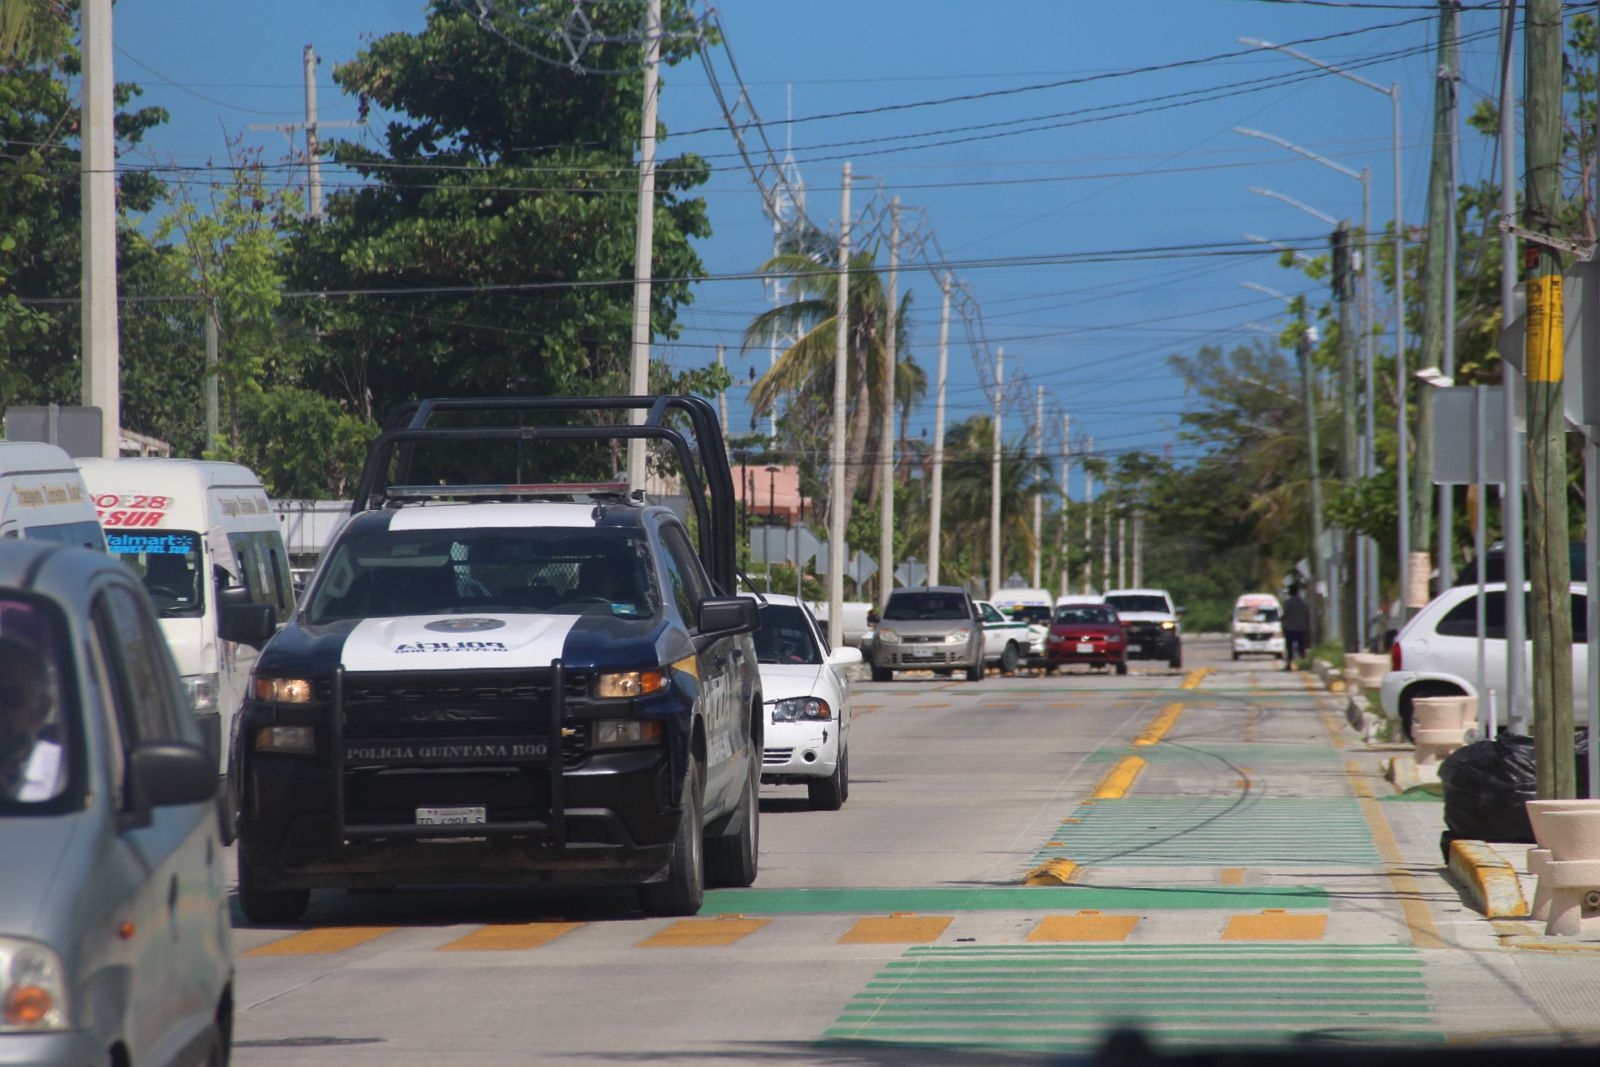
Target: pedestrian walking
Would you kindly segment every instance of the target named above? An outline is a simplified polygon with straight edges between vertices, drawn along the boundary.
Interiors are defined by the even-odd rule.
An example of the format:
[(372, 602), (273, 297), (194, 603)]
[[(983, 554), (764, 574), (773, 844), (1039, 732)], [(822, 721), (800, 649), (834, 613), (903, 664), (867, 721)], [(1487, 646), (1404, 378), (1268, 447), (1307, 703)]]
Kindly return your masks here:
[(1300, 591), (1300, 586), (1296, 584), (1291, 586), (1283, 609), (1282, 622), (1285, 639), (1286, 671), (1294, 670), (1297, 656), (1303, 656), (1307, 653), (1310, 622), (1310, 610)]

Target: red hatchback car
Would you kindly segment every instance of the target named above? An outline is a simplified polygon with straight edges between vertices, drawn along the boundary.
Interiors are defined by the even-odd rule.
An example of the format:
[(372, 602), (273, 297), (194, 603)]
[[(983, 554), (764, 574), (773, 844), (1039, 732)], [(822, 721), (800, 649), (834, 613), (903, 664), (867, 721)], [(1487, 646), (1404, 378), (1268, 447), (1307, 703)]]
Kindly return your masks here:
[(1113, 667), (1119, 676), (1127, 673), (1127, 645), (1123, 627), (1115, 608), (1104, 602), (1094, 602), (1058, 604), (1046, 642), (1046, 671), (1052, 673), (1060, 667), (1080, 664), (1098, 667)]

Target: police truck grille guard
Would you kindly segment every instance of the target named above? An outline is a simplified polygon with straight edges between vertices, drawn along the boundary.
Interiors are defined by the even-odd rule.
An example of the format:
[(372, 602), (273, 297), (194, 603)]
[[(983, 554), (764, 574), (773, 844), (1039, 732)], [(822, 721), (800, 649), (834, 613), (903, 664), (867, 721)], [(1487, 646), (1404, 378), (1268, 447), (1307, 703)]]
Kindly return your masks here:
[[(590, 754), (588, 723), (564, 720), (568, 700), (588, 697), (588, 676), (567, 673), (557, 660), (548, 668), (519, 672), (519, 679), (486, 683), (482, 675), (447, 672), (348, 673), (340, 666), (331, 684), (330, 749), (335, 844), (342, 848), (357, 840), (388, 839), (527, 837), (557, 850), (566, 844), (563, 769), (579, 764)], [(411, 766), (471, 768), (514, 765), (543, 767), (548, 781), (549, 811), (544, 821), (490, 822), (460, 825), (350, 824), (346, 804), (346, 773), (354, 762), (363, 767)]]

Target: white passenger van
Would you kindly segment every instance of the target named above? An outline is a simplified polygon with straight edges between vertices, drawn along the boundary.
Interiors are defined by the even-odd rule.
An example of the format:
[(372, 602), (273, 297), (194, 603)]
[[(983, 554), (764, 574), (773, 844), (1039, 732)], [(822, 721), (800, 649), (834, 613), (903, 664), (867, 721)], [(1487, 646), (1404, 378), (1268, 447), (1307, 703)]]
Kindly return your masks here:
[[(225, 462), (160, 458), (78, 460), (106, 536), (107, 546), (138, 573), (155, 606), (187, 692), (223, 775), (228, 767), (231, 722), (242, 702), (257, 651), (291, 612), (294, 604), (289, 565), (277, 517), (257, 476), (245, 466)], [(231, 838), (231, 817), (224, 830)]]
[(1282, 605), (1273, 594), (1251, 593), (1238, 596), (1233, 612), (1231, 630), (1232, 658), (1236, 661), (1246, 654), (1263, 653), (1280, 659), (1286, 654), (1285, 637), (1282, 624)]
[(0, 441), (0, 537), (43, 540), (104, 550), (106, 542), (85, 482), (74, 460), (61, 447), (39, 442)]

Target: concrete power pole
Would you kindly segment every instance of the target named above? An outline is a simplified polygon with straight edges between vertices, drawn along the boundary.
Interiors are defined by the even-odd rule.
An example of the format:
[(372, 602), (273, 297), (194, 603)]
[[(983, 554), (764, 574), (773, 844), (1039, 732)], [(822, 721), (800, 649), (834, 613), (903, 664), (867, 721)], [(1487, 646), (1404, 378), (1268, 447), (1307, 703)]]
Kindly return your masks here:
[(951, 279), (947, 273), (940, 281), (942, 299), (936, 384), (935, 436), (933, 446), (932, 463), (927, 585), (939, 585), (945, 412), (948, 362), (948, 343)]
[(116, 458), (120, 450), (120, 363), (117, 294), (115, 164), (114, 125), (115, 116), (112, 41), (112, 0), (83, 0), (81, 11), (83, 94), (81, 151), (82, 201), (82, 403), (100, 409), (101, 417), (100, 455)]
[(216, 300), (207, 301), (205, 325), (205, 405), (206, 449), (215, 448), (219, 432), (220, 410), (218, 375), (219, 349), (219, 310)]
[(1062, 415), (1062, 440), (1060, 494), (1060, 531), (1058, 549), (1061, 565), (1060, 595), (1066, 595), (1071, 593), (1070, 572), (1066, 547), (1068, 540), (1070, 456), (1070, 415)]
[[(1532, 686), (1537, 794), (1539, 798), (1573, 798), (1576, 792), (1571, 677), (1572, 634), (1565, 435), (1563, 408), (1564, 342), (1562, 261), (1556, 248), (1533, 239), (1530, 254), (1538, 256), (1527, 279), (1526, 410), (1528, 436), (1529, 629), (1532, 640)], [(1548, 233), (1559, 226), (1563, 121), (1563, 21), (1561, 0), (1527, 0), (1525, 20), (1525, 226)]]
[[(1517, 549), (1504, 553), (1506, 588), (1521, 589), (1525, 582), (1523, 502), (1525, 435), (1518, 429), (1517, 400), (1526, 391), (1521, 372), (1508, 360), (1501, 359), (1506, 483), (1502, 487), (1502, 542)], [(1515, 8), (1507, 4), (1502, 12), (1500, 109), (1501, 207), (1503, 218), (1516, 214), (1517, 185), (1515, 148), (1516, 92), (1513, 84)], [(1520, 656), (1507, 656), (1506, 705), (1510, 729), (1519, 735), (1529, 736), (1526, 660)], [(1515, 289), (1518, 271), (1515, 234), (1501, 232), (1501, 304), (1504, 323), (1516, 318)], [(1505, 629), (1507, 648), (1525, 648), (1525, 597), (1506, 598)], [(1600, 788), (1600, 773), (1590, 777), (1591, 791)], [(1591, 759), (1600, 754), (1600, 746), (1590, 745)], [(1600, 679), (1600, 671), (1590, 676)]]
[(990, 599), (996, 596), (1001, 586), (1001, 498), (1002, 453), (1003, 375), (1004, 351), (1001, 347), (997, 352), (995, 366), (995, 384), (991, 470), (990, 547), (990, 582), (987, 595)]
[[(640, 138), (640, 168), (637, 213), (633, 315), (631, 343), (630, 395), (645, 396), (649, 391), (649, 369), (651, 350), (650, 320), (652, 281), (653, 228), (655, 190), (655, 168), (660, 52), (662, 31), (661, 0), (648, 0), (646, 20), (643, 101)], [(646, 443), (641, 439), (628, 442), (630, 487), (642, 490), (646, 484)], [(630, 423), (641, 426), (646, 414), (644, 410), (630, 410)], [(830, 623), (831, 628), (837, 621), (836, 613)], [(724, 595), (731, 595), (734, 590), (723, 590)]]
[(304, 89), (305, 93), (305, 129), (307, 149), (308, 179), (308, 213), (311, 218), (320, 220), (322, 216), (322, 187), (320, 168), (317, 124), (318, 120), (315, 73), (317, 58), (313, 46), (307, 43), (303, 50)]
[(1142, 559), (1143, 555), (1143, 529), (1144, 517), (1142, 512), (1136, 512), (1133, 519), (1133, 586), (1137, 588), (1144, 588)]
[(897, 280), (900, 202), (897, 195), (891, 200), (890, 211), (891, 220), (887, 282), (887, 298), (881, 416), (880, 501), (881, 519), (879, 571), (879, 605), (884, 608), (893, 588), (895, 497), (894, 460), (895, 382), (897, 368)]
[[(1032, 525), (1034, 545), (1031, 579), (1031, 588), (1041, 588), (1042, 556), (1043, 552), (1042, 537), (1042, 494), (1036, 490), (1033, 495), (1033, 520)], [(1036, 406), (1034, 426), (1036, 471), (1043, 469), (1043, 409), (1044, 389), (1040, 385), (1036, 390)]]
[(849, 503), (845, 496), (846, 424), (848, 360), (848, 331), (851, 164), (847, 160), (842, 167), (841, 218), (836, 313), (836, 334), (833, 399), (829, 518), (829, 642), (832, 647), (841, 647), (843, 623), (842, 615), (846, 520)]
[[(1334, 234), (1333, 283), (1339, 323), (1339, 366), (1338, 393), (1340, 410), (1339, 476), (1343, 485), (1353, 486), (1358, 476), (1357, 443), (1357, 403), (1355, 365), (1356, 329), (1354, 325), (1352, 260), (1349, 222), (1341, 219)], [(1339, 589), (1341, 626), (1340, 640), (1346, 651), (1359, 649), (1358, 575), (1354, 531), (1341, 528), (1339, 532), (1339, 553), (1341, 561), (1341, 580)]]
[(1093, 527), (1094, 477), (1088, 460), (1092, 459), (1094, 442), (1092, 436), (1085, 439), (1084, 457), (1085, 486), (1084, 529), (1084, 563), (1082, 592), (1087, 595), (1095, 592), (1093, 585)]
[[(719, 395), (718, 400), (720, 422), (725, 448), (729, 432), (729, 417), (727, 393), (725, 388)], [(716, 347), (716, 358), (719, 371), (725, 370), (725, 346), (719, 343)]]

